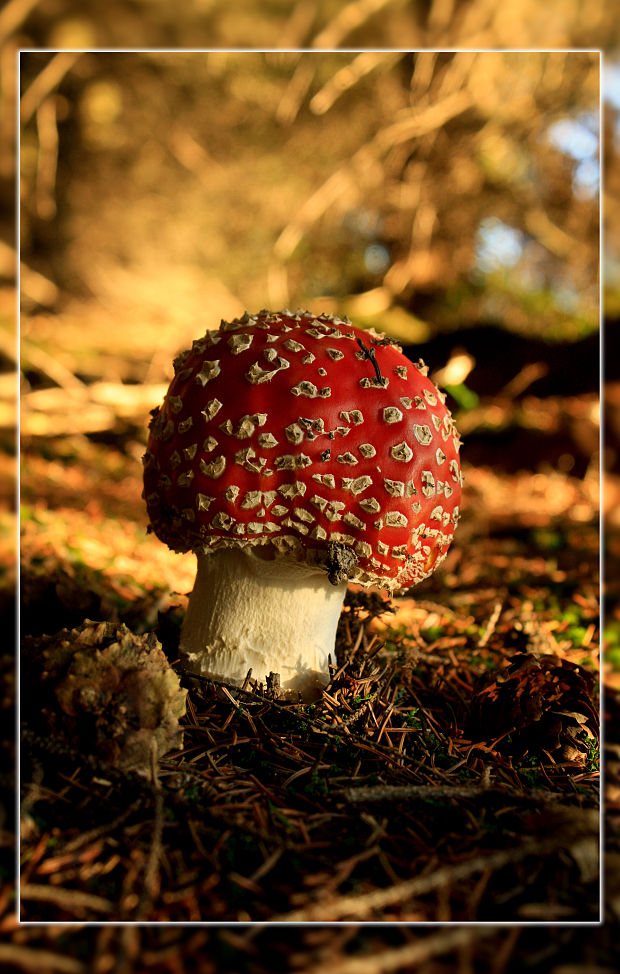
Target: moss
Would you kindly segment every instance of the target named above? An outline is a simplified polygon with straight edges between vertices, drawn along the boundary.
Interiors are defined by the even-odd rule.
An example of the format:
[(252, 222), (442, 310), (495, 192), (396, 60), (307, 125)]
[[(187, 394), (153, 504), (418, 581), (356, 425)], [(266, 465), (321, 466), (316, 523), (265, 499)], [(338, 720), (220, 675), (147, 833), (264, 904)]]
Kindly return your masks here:
[(611, 665), (612, 669), (616, 670), (620, 670), (620, 646), (615, 646), (607, 649), (605, 653), (605, 660)]
[(567, 541), (565, 533), (562, 531), (550, 528), (536, 528), (531, 531), (530, 536), (531, 543), (538, 549), (546, 552), (557, 551), (566, 547)]
[(567, 629), (563, 634), (564, 636), (572, 641), (574, 645), (579, 646), (583, 645), (587, 630), (584, 626), (574, 626)]
[(440, 637), (446, 633), (444, 627), (438, 626), (430, 626), (421, 630), (427, 642), (433, 642), (440, 638)]
[(417, 730), (422, 730), (422, 724), (421, 719), (417, 716), (419, 712), (420, 707), (414, 707), (405, 715), (404, 721), (406, 725), (413, 728)]
[(536, 769), (519, 768), (518, 773), (523, 783), (529, 787), (534, 787), (540, 782), (540, 771)]
[(329, 783), (326, 776), (316, 768), (311, 773), (310, 780), (305, 782), (300, 790), (310, 798), (322, 798), (327, 796), (329, 792)]

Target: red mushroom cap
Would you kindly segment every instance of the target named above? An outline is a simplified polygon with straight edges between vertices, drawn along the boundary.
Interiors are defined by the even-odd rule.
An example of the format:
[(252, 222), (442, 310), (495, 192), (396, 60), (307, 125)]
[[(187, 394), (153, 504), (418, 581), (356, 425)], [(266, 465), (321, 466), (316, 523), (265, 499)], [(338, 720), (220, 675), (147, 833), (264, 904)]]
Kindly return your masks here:
[(308, 312), (264, 312), (221, 323), (219, 331), (211, 331), (175, 360), (175, 375), (162, 406), (154, 410), (144, 462), (145, 497), (152, 530), (174, 550), (204, 552), (222, 547), (267, 545), (311, 564), (327, 565), (336, 545), (351, 555), (346, 574), (354, 581), (395, 589), (414, 584), (431, 574), (447, 552), (458, 518), (462, 478), (458, 453), (460, 442), (443, 394), (432, 384), (422, 361), (414, 365), (390, 339), (353, 327), (347, 318)]

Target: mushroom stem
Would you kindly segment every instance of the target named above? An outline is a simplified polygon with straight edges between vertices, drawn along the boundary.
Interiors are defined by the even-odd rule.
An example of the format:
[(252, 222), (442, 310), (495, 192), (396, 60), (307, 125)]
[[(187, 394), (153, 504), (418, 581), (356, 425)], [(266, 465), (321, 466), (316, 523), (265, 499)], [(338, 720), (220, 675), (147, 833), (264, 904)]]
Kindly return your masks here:
[(232, 548), (197, 556), (197, 574), (181, 633), (180, 648), (189, 670), (222, 681), (241, 685), (250, 667), (254, 678), (264, 682), (270, 672), (279, 673), (282, 689), (300, 692), (304, 700), (314, 700), (328, 681), (328, 654), (333, 653), (337, 625), (347, 587), (346, 582), (335, 585), (330, 583), (325, 573), (316, 568), (276, 557), (269, 560), (258, 548)]

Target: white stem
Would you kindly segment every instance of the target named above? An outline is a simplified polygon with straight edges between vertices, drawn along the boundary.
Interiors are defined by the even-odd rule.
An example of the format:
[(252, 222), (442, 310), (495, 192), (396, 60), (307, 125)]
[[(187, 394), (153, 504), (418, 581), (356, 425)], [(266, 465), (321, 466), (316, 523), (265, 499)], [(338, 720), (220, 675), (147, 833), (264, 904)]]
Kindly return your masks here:
[(282, 689), (300, 691), (305, 700), (314, 698), (328, 681), (328, 653), (335, 665), (334, 645), (337, 625), (347, 587), (346, 583), (331, 585), (325, 573), (280, 556), (266, 561), (265, 552), (253, 548), (239, 549), (231, 548), (197, 556), (197, 576), (181, 631), (180, 647), (190, 670), (229, 683), (242, 684), (250, 667), (253, 678), (263, 682), (270, 672), (279, 673)]

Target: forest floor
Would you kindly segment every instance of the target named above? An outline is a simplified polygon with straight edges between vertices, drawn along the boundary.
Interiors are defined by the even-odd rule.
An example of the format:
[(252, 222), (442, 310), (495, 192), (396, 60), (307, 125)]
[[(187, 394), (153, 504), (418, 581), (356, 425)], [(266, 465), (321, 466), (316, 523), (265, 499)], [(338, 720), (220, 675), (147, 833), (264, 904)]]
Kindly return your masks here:
[[(44, 635), (81, 626), (86, 619), (124, 623), (140, 638), (153, 631), (188, 692), (182, 744), (139, 773), (119, 767), (88, 738), (61, 731), (57, 715), (31, 716), (36, 687), (22, 685), (20, 921), (8, 885), (2, 895), (2, 928), (12, 941), (0, 958), (24, 971), (31, 951), (58, 957), (70, 940), (83, 955), (71, 970), (88, 972), (87, 952), (99, 957), (97, 970), (173, 971), (185, 948), (163, 925), (145, 944), (134, 928), (87, 926), (102, 921), (247, 923), (344, 921), (337, 943), (307, 927), (296, 948), (283, 937), (271, 959), (261, 957), (259, 927), (200, 934), (218, 955), (236, 951), (255, 972), (284, 969), (312, 970), (323, 949), (346, 965), (368, 922), (596, 923), (601, 916), (599, 842), (599, 495), (595, 469), (579, 477), (550, 468), (513, 473), (465, 462), (464, 512), (455, 542), (440, 572), (398, 599), (350, 588), (339, 624), (332, 682), (320, 700), (310, 705), (283, 703), (262, 687), (242, 690), (180, 674), (177, 656), (179, 626), (194, 576), (194, 558), (171, 553), (146, 530), (141, 491), (140, 439), (131, 423), (120, 431), (25, 439), (22, 450), (21, 635), (32, 648)], [(620, 746), (608, 731), (608, 860), (619, 857)], [(608, 607), (609, 655), (603, 678), (609, 727), (618, 722), (617, 611), (613, 599)], [(390, 949), (421, 960), (468, 947), (465, 941), (393, 935)], [(484, 970), (508, 970), (519, 938), (504, 937), (499, 959), (489, 945)], [(133, 969), (131, 958), (142, 948), (152, 960)], [(532, 969), (546, 962), (539, 945), (532, 945)], [(126, 967), (114, 967), (120, 947)]]

